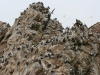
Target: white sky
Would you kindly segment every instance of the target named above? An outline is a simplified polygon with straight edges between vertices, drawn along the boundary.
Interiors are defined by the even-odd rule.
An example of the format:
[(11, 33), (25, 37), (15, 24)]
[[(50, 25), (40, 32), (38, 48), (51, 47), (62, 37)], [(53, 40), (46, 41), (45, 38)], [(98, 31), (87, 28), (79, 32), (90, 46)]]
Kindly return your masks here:
[[(100, 22), (100, 0), (0, 0), (0, 21), (7, 22), (11, 25), (13, 25), (13, 24), (15, 20), (15, 18), (19, 17), (20, 13), (21, 12), (29, 6), (30, 3), (31, 5), (31, 3), (40, 1), (43, 2), (45, 7), (50, 6), (50, 10), (53, 10), (55, 7), (54, 15), (53, 13), (52, 18), (56, 18), (62, 23), (63, 27), (67, 27), (67, 26), (71, 27), (75, 21), (77, 19), (81, 20), (83, 23), (87, 24), (88, 28), (89, 27), (94, 24), (98, 22)], [(64, 16), (66, 17), (63, 17)]]

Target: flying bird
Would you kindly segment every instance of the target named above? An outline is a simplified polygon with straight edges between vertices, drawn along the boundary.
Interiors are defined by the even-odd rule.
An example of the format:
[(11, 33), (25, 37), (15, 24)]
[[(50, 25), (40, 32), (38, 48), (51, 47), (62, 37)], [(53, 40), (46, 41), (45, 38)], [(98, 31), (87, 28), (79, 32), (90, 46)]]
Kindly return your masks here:
[(93, 16), (89, 17), (92, 18), (92, 17)]
[(56, 8), (54, 8), (51, 13), (52, 15), (53, 13), (55, 9)]

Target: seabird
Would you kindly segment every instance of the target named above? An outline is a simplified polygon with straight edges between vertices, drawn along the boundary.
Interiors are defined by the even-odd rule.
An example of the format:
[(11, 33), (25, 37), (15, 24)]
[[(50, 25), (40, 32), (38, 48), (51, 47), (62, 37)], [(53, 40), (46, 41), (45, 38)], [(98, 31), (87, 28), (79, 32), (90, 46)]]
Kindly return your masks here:
[(51, 64), (49, 64), (48, 63), (47, 68), (50, 68), (51, 66)]
[(55, 9), (56, 8), (54, 8), (51, 13), (52, 15), (53, 13)]

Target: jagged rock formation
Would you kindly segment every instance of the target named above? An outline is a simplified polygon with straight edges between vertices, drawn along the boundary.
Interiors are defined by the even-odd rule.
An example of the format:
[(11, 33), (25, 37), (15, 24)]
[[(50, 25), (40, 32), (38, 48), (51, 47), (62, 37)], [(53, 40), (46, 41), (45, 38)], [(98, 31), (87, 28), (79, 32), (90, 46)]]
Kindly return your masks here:
[(91, 29), (91, 30), (96, 33), (100, 33), (100, 22), (98, 22), (89, 28)]
[[(76, 20), (76, 22), (73, 26), (72, 28), (68, 28), (68, 27), (64, 29), (61, 24), (56, 18), (52, 20), (50, 17), (53, 11), (51, 12), (48, 10), (50, 9), (49, 7), (45, 8), (42, 2), (40, 2), (36, 3), (30, 4), (29, 8), (28, 8), (21, 13), (21, 17), (20, 15), (19, 18), (16, 19), (14, 25), (11, 27), (9, 27), (8, 31), (6, 31), (4, 36), (0, 42), (0, 50), (1, 54), (0, 61), (0, 75), (100, 75), (100, 50), (99, 52), (100, 46), (100, 37), (98, 37), (98, 33), (92, 32), (91, 29), (87, 28), (87, 26), (83, 24), (80, 20)], [(5, 47), (2, 47), (2, 45), (5, 45)], [(0, 36), (3, 36), (3, 32), (1, 35)], [(8, 28), (7, 25), (6, 28)], [(1, 23), (0, 26), (1, 28)]]
[[(4, 22), (1, 22), (0, 20), (0, 42), (4, 39), (5, 35), (10, 28), (10, 25)], [(6, 37), (6, 39), (7, 39), (7, 38)]]
[[(2, 22), (0, 20), (0, 58), (2, 56), (3, 50), (3, 49), (7, 47), (7, 43), (6, 43), (9, 37), (10, 36), (5, 37), (7, 32), (10, 30), (10, 25), (8, 23)], [(5, 40), (5, 41), (4, 42), (4, 40)]]

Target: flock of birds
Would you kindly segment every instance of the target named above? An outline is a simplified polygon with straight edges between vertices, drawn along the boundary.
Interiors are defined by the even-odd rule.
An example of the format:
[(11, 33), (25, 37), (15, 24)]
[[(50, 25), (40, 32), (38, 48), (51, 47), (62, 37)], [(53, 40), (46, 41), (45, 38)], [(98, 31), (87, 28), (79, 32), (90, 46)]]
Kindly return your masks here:
[[(34, 3), (29, 5), (29, 8), (28, 8), (21, 13), (21, 17), (20, 15), (19, 18), (16, 19), (14, 25), (8, 31), (5, 35), (5, 38), (9, 36), (7, 35), (10, 35), (7, 41), (7, 48), (4, 48), (3, 51), (2, 55), (0, 58), (0, 75), (45, 75), (87, 75), (85, 74), (92, 75), (99, 75), (99, 68), (98, 70), (97, 65), (95, 63), (95, 59), (99, 54), (98, 50), (99, 46), (98, 44), (100, 41), (100, 35), (99, 33), (95, 33), (85, 25), (79, 20), (76, 20), (76, 22), (72, 28), (68, 28), (68, 27), (64, 29), (61, 24), (56, 18), (52, 20), (50, 17), (51, 17), (51, 15), (55, 9), (51, 12), (49, 11), (50, 7), (45, 8), (42, 2), (37, 2), (39, 3)], [(87, 70), (90, 68), (91, 68), (91, 72), (87, 72)], [(91, 65), (94, 67), (90, 67)], [(96, 66), (94, 66), (92, 65), (96, 65)]]

